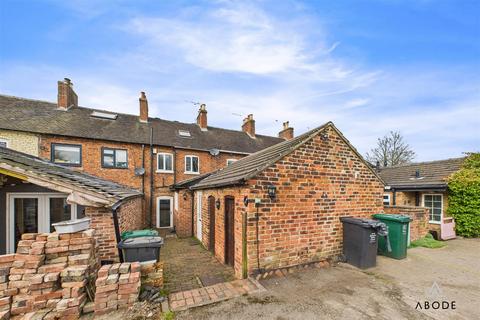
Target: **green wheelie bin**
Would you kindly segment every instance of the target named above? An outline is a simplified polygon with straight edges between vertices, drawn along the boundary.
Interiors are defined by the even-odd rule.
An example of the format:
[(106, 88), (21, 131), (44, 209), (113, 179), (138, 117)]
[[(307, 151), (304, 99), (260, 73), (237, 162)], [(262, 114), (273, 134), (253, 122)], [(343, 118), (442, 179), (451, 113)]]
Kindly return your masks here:
[(121, 234), (121, 236), (122, 240), (131, 239), (131, 238), (146, 237), (151, 236), (149, 237), (154, 237), (158, 236), (158, 232), (156, 230), (150, 229), (145, 229), (143, 230), (126, 231)]
[(412, 220), (409, 216), (397, 214), (375, 214), (371, 217), (386, 224), (388, 229), (388, 240), (390, 241), (391, 251), (388, 250), (387, 239), (380, 237), (378, 241), (378, 253), (382, 255), (390, 257), (396, 259), (402, 259), (406, 258), (407, 254), (407, 250), (409, 233), (409, 224)]

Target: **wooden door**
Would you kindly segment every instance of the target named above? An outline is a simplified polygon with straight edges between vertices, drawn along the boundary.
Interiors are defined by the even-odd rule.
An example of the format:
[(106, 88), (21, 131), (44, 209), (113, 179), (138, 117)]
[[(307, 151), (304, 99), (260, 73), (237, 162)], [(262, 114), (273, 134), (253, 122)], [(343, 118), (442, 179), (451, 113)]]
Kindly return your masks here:
[(225, 263), (233, 267), (234, 265), (234, 197), (226, 197), (225, 200)]
[(215, 251), (215, 198), (211, 195), (208, 199), (208, 203), (209, 223), (209, 249), (213, 254)]

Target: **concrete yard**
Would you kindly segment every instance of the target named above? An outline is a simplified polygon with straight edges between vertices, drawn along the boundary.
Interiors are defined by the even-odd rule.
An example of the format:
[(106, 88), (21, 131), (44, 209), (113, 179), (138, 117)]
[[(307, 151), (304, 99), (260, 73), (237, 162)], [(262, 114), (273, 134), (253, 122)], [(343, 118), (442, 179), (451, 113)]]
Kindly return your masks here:
[[(408, 258), (400, 261), (379, 256), (377, 267), (364, 271), (342, 264), (326, 269), (310, 269), (281, 278), (273, 278), (261, 282), (268, 291), (261, 294), (240, 297), (224, 302), (180, 312), (176, 314), (176, 319), (322, 319), (334, 319), (480, 319), (480, 243), (480, 239), (458, 239), (447, 242), (448, 246), (440, 249), (413, 248), (408, 250)], [(455, 302), (455, 309), (437, 310), (415, 310), (418, 301), (424, 306), (425, 302), (442, 301)]]

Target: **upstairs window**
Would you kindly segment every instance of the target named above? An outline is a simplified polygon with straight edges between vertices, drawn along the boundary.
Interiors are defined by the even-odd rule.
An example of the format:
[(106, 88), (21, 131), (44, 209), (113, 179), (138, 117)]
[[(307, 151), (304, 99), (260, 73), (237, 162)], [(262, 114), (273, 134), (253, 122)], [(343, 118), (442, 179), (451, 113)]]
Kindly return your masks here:
[(173, 155), (168, 153), (158, 153), (157, 156), (157, 172), (173, 173)]
[(192, 174), (198, 174), (199, 172), (199, 158), (196, 156), (189, 155), (185, 156), (185, 173)]
[(127, 150), (123, 149), (102, 148), (102, 166), (105, 168), (128, 168), (128, 159)]
[(8, 148), (8, 140), (0, 138), (0, 147)]
[(73, 166), (81, 166), (82, 162), (82, 145), (60, 144), (52, 144), (51, 149), (51, 161), (57, 164)]

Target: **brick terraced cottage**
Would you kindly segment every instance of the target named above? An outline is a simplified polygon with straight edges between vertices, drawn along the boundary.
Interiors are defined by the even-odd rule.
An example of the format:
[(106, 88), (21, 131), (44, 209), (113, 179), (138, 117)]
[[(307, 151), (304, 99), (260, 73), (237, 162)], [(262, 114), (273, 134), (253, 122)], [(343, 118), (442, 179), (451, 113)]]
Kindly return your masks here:
[[(255, 121), (252, 115), (246, 116), (241, 125), (241, 130), (228, 130), (208, 125), (206, 105), (200, 106), (194, 123), (185, 123), (155, 118), (148, 116), (148, 103), (145, 93), (140, 94), (138, 116), (82, 107), (78, 105), (78, 98), (69, 79), (58, 82), (58, 98), (57, 103), (0, 95), (0, 146), (6, 147), (33, 155), (79, 172), (84, 172), (137, 190), (144, 195), (142, 202), (141, 218), (145, 223), (144, 227), (154, 227), (174, 229), (179, 236), (192, 236), (192, 208), (191, 192), (187, 191), (180, 194), (170, 188), (178, 182), (191, 179), (222, 168), (235, 161), (248, 155), (293, 137), (293, 130), (286, 122), (278, 138), (256, 134), (255, 129)], [(5, 204), (0, 202), (1, 210), (5, 210)], [(6, 243), (2, 233), (0, 242)]]
[(53, 231), (52, 223), (78, 218), (82, 218), (86, 216), (91, 218), (91, 227), (97, 230), (95, 236), (99, 245), (97, 254), (100, 260), (119, 260), (116, 244), (122, 231), (132, 228), (141, 228), (144, 223), (141, 215), (142, 209), (142, 196), (141, 192), (125, 186), (62, 166), (54, 164), (33, 156), (6, 148), (0, 147), (0, 254), (14, 253), (23, 233), (47, 233)]
[(382, 199), (384, 187), (382, 180), (333, 124), (330, 122), (302, 135), (257, 152), (211, 174), (178, 184), (179, 188), (187, 188), (195, 192), (195, 208), (194, 227), (195, 235), (221, 261), (233, 267), (238, 278), (249, 274), (334, 258), (342, 253), (342, 226), (339, 218), (345, 216), (369, 217), (383, 211)]

